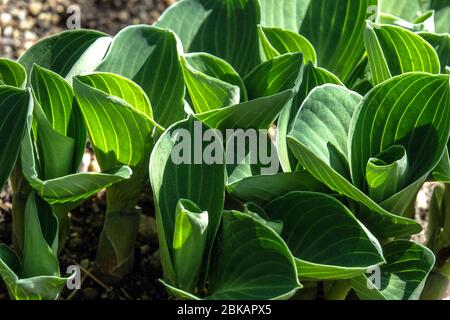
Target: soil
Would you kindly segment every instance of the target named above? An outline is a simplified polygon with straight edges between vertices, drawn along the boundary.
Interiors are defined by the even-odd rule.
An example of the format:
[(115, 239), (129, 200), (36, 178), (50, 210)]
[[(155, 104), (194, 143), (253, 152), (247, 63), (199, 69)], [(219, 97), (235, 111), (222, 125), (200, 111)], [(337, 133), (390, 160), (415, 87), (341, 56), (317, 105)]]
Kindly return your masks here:
[(80, 12), (80, 22), (82, 28), (95, 29), (113, 35), (126, 26), (134, 24), (153, 24), (166, 7), (172, 4), (177, 0), (45, 0), (0, 0), (0, 57), (17, 58), (27, 49), (43, 37), (57, 33), (67, 29), (68, 18), (75, 12)]
[[(142, 195), (139, 205), (142, 209), (140, 230), (135, 248), (135, 266), (133, 271), (120, 282), (110, 285), (101, 280), (102, 276), (95, 264), (95, 257), (98, 240), (104, 222), (105, 202), (105, 193), (102, 192), (70, 213), (72, 224), (67, 242), (59, 257), (61, 272), (63, 275), (69, 265), (80, 265), (82, 277), (81, 290), (70, 290), (65, 287), (60, 299), (78, 300), (115, 299), (132, 300), (167, 299), (167, 294), (164, 288), (158, 280), (163, 277), (160, 262), (153, 203), (150, 192), (146, 190)], [(1, 194), (0, 207), (0, 243), (11, 244), (11, 197), (8, 189)], [(0, 280), (0, 300), (9, 298), (4, 284)]]

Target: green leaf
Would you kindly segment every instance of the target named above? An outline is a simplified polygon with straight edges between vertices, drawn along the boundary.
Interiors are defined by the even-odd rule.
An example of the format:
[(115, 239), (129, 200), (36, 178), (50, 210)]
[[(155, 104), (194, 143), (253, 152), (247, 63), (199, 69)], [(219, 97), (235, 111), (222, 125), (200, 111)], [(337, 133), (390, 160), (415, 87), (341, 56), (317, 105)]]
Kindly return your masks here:
[(404, 147), (400, 145), (401, 146), (394, 145), (383, 151), (376, 157), (369, 159), (366, 169), (366, 177), (368, 185), (370, 197), (376, 202), (380, 203), (385, 199), (387, 199), (405, 186), (405, 181), (408, 170), (408, 160), (406, 151)]
[(434, 169), (432, 173), (433, 177), (437, 182), (441, 182), (450, 184), (450, 158), (448, 150), (448, 147), (447, 147), (441, 159), (438, 164)]
[(250, 128), (257, 129), (268, 129), (286, 104), (292, 98), (294, 91), (292, 90), (287, 90), (277, 94), (253, 100), (224, 108), (209, 111), (204, 113), (196, 114), (195, 117), (210, 127), (222, 130), (229, 129), (246, 129)]
[(219, 234), (219, 238), (216, 242), (216, 247), (211, 265), (211, 272), (209, 278), (208, 299), (217, 300), (249, 300), (272, 299), (286, 299), (290, 297), (301, 287), (297, 278), (297, 270), (293, 257), (284, 241), (278, 235), (275, 231), (265, 225), (258, 219), (247, 214), (233, 211), (225, 211), (223, 215), (223, 221)]
[(396, 77), (377, 86), (367, 95), (353, 118), (350, 133), (350, 159), (353, 184), (362, 191), (367, 192), (366, 173), (366, 166), (368, 161), (390, 147), (396, 145), (405, 147), (408, 161), (408, 169), (405, 179), (406, 188), (399, 187), (396, 194), (380, 203), (382, 208), (403, 216), (409, 208), (419, 189), (429, 174), (436, 166), (440, 160), (447, 144), (449, 131), (448, 123), (448, 112), (449, 80), (448, 76), (437, 76), (420, 73), (412, 73)]
[(0, 77), (1, 85), (6, 85), (20, 88), (25, 89), (27, 75), (25, 69), (19, 64), (11, 60), (4, 58), (0, 58)]
[(435, 32), (435, 22), (434, 11), (429, 11), (412, 22), (407, 21), (398, 17), (391, 15), (392, 14), (380, 13), (378, 16), (377, 22), (381, 24), (395, 25), (414, 32), (426, 31), (431, 32)]
[(27, 118), (32, 116), (31, 115), (33, 107), (30, 91), (7, 86), (0, 86), (0, 112), (1, 116), (0, 121), (0, 186), (1, 189), (9, 176), (13, 168), (18, 157), (21, 143), (26, 131), (26, 126)]
[(197, 281), (201, 278), (201, 269), (203, 265), (203, 260), (207, 243), (208, 212), (200, 210), (192, 201), (180, 199), (177, 205), (175, 217), (175, 222), (173, 246), (173, 255), (174, 267), (177, 279), (177, 287), (188, 292), (193, 292)]
[(380, 3), (381, 11), (392, 14), (395, 16), (400, 17), (408, 21), (416, 22), (418, 17), (425, 14), (425, 12), (431, 10), (435, 11), (435, 18), (436, 32), (441, 33), (450, 33), (450, 0), (434, 0), (428, 1), (412, 0), (414, 1), (406, 0), (398, 0), (394, 1), (388, 0), (378, 0), (382, 2)]
[[(31, 75), (30, 83), (32, 87), (35, 100), (35, 107), (34, 114), (35, 118), (34, 131), (39, 153), (40, 165), (43, 172), (41, 178), (49, 179), (73, 173), (77, 171), (85, 151), (87, 134), (85, 124), (78, 106), (75, 102), (73, 89), (61, 76), (49, 70), (34, 65)], [(54, 141), (51, 145), (47, 141)], [(68, 150), (63, 153), (62, 150)]]
[(269, 132), (244, 131), (237, 130), (234, 134), (226, 137), (227, 175), (227, 182), (226, 186), (229, 193), (242, 200), (254, 202), (258, 204), (266, 204), (270, 201), (290, 191), (299, 190), (326, 192), (327, 188), (306, 171), (279, 173), (279, 161), (274, 143), (269, 135)]
[(43, 198), (50, 204), (54, 206), (63, 206), (68, 211), (79, 205), (82, 201), (86, 200), (101, 190), (108, 187), (117, 182), (127, 179), (131, 176), (131, 169), (125, 166), (101, 173), (70, 173), (49, 179), (45, 179), (39, 176), (37, 169), (39, 167), (36, 161), (35, 153), (33, 149), (33, 143), (29, 132), (22, 143), (21, 164), (24, 175), (30, 184), (39, 194)]
[(439, 57), (440, 62), (441, 66), (441, 73), (445, 73), (445, 68), (450, 65), (450, 34), (438, 34), (422, 32), (418, 34), (427, 41), (436, 51)]
[(354, 118), (358, 103), (361, 97), (345, 88), (329, 84), (314, 89), (305, 101), (299, 111), (292, 128), (287, 138), (289, 147), (299, 162), (319, 180), (326, 184), (329, 188), (363, 204), (372, 211), (358, 210), (357, 217), (363, 221), (375, 235), (382, 238), (404, 234), (408, 235), (420, 232), (420, 226), (412, 220), (393, 215), (378, 205), (350, 182), (350, 172), (348, 166), (353, 160), (347, 153), (348, 144), (346, 140), (353, 135), (349, 132), (352, 113)]
[(301, 81), (303, 74), (303, 54), (299, 53), (289, 53), (276, 57), (261, 64), (245, 77), (244, 81), (246, 86), (249, 99), (255, 99), (274, 95), (286, 90), (294, 88), (296, 90)]
[(68, 279), (60, 277), (58, 261), (53, 251), (52, 251), (44, 237), (40, 222), (42, 219), (39, 215), (34, 192), (32, 192), (28, 198), (25, 211), (25, 242), (22, 263), (13, 251), (4, 245), (0, 245), (0, 274), (7, 285), (10, 296), (14, 299), (27, 300), (57, 299)]
[(300, 33), (310, 41), (317, 52), (318, 65), (325, 68), (339, 77), (343, 82), (347, 82), (353, 71), (361, 59), (364, 53), (364, 47), (363, 34), (366, 19), (370, 17), (372, 7), (377, 5), (377, 0), (338, 0), (334, 1), (322, 0), (316, 0), (310, 2), (309, 8), (301, 25)]
[(261, 43), (266, 59), (269, 60), (277, 56), (289, 53), (302, 52), (305, 64), (309, 61), (316, 65), (317, 60), (317, 55), (313, 46), (306, 38), (295, 32), (279, 28), (270, 28), (258, 26), (259, 35)]
[[(174, 285), (176, 277), (173, 270), (172, 252), (171, 248), (174, 240), (176, 207), (179, 199), (186, 199), (195, 203), (198, 207), (207, 212), (209, 217), (208, 230), (207, 252), (209, 253), (221, 220), (224, 200), (225, 168), (222, 141), (218, 135), (211, 136), (209, 141), (203, 141), (202, 136), (203, 132), (209, 128), (191, 117), (189, 119), (176, 123), (165, 131), (156, 144), (152, 153), (149, 166), (150, 180), (154, 196), (158, 229), (165, 280), (170, 284)], [(203, 154), (206, 147), (214, 143), (220, 147), (216, 150), (217, 162), (208, 165), (204, 161)]]
[[(365, 45), (368, 55), (369, 62), (372, 79), (371, 79), (374, 84), (378, 84), (392, 77), (391, 70), (390, 72), (389, 66), (382, 48), (376, 32), (371, 23), (367, 23), (364, 33), (364, 37)], [(398, 59), (402, 59), (403, 57), (397, 55)]]
[[(274, 175), (249, 175), (242, 171), (234, 170), (227, 184), (227, 191), (240, 199), (257, 203), (263, 205), (291, 191), (305, 191), (326, 192), (327, 188), (320, 182), (314, 178), (311, 174), (306, 171), (281, 173), (278, 173)], [(229, 182), (231, 178), (233, 182)]]
[[(434, 188), (430, 201), (429, 210), (429, 218), (426, 235), (427, 239), (427, 247), (434, 252), (438, 253), (442, 250), (450, 246), (450, 205), (449, 207), (450, 196), (448, 184), (437, 184)], [(443, 269), (441, 266), (439, 269)]]
[(227, 1), (205, 0), (183, 0), (176, 3), (164, 12), (155, 25), (159, 27), (171, 29), (180, 37), (186, 52), (206, 52), (228, 61), (243, 77), (259, 63), (259, 48), (257, 26), (260, 22), (260, 6), (258, 0), (235, 0)]
[(114, 73), (130, 79), (141, 87), (152, 103), (155, 120), (164, 127), (184, 118), (184, 113), (183, 109), (185, 92), (182, 69), (180, 62), (180, 57), (182, 50), (179, 46), (177, 37), (172, 31), (144, 25), (126, 27), (114, 37), (111, 47), (102, 63), (97, 67), (97, 71)]
[(59, 266), (57, 258), (44, 237), (41, 227), (39, 214), (34, 192), (31, 192), (28, 198), (25, 211), (24, 240), (24, 245), (22, 261), (21, 277), (28, 278), (44, 275), (53, 276), (59, 276)]
[(405, 185), (410, 185), (428, 175), (438, 163), (442, 156), (448, 140), (449, 130), (449, 107), (448, 101), (450, 89), (448, 76), (437, 76), (419, 73), (412, 73), (396, 77), (377, 86), (365, 97), (353, 119), (352, 128), (350, 132), (351, 140), (350, 153), (352, 178), (355, 186), (362, 190), (366, 190), (365, 170), (368, 161), (390, 147), (395, 145), (404, 146), (408, 159), (408, 170), (405, 181)]
[(194, 112), (199, 113), (221, 108), (233, 105), (239, 103), (240, 99), (240, 87), (224, 81), (213, 76), (208, 75), (197, 70), (189, 64), (190, 63), (183, 58), (183, 68), (185, 81), (189, 92), (190, 99), (192, 102)]
[(358, 105), (362, 99), (361, 96), (341, 86), (330, 84), (325, 84), (323, 86), (313, 89), (310, 94), (301, 107), (298, 113), (292, 130), (288, 137), (293, 137), (296, 141), (308, 149), (343, 177), (350, 178), (349, 165), (349, 160), (347, 155), (348, 145), (348, 133), (352, 117)]
[[(39, 194), (43, 198), (52, 205), (63, 205), (68, 211), (104, 188), (124, 179), (130, 178), (131, 170), (127, 167), (115, 168), (109, 172), (101, 173), (75, 173), (79, 165), (77, 160), (74, 165), (71, 156), (64, 162), (60, 151), (65, 147), (67, 141), (70, 149), (73, 145), (72, 139), (57, 132), (51, 126), (38, 102), (34, 108), (36, 127), (36, 131), (38, 136), (38, 140), (43, 142), (44, 146), (37, 157), (32, 138), (31, 126), (31, 118), (28, 119), (28, 131), (22, 143), (21, 161), (21, 165), (24, 175), (30, 184)], [(66, 105), (57, 105), (64, 96), (65, 91), (60, 92), (56, 86), (48, 100), (52, 108), (49, 112), (50, 115), (60, 113), (70, 112), (73, 110), (65, 110)], [(52, 161), (48, 164), (52, 171), (50, 174), (43, 169), (47, 163), (43, 160), (50, 159), (59, 159)], [(46, 78), (54, 84), (58, 83), (54, 74)], [(39, 71), (44, 78), (49, 71)], [(41, 88), (45, 88), (34, 84), (35, 92)], [(71, 149), (66, 153), (62, 155), (72, 154)], [(83, 139), (83, 149), (84, 150), (85, 139)], [(54, 96), (58, 97), (55, 104)], [(58, 143), (60, 138), (63, 144)], [(83, 123), (83, 130), (86, 130)], [(52, 140), (52, 144), (47, 142)], [(68, 101), (72, 104), (72, 100)]]
[(307, 10), (311, 0), (260, 0), (261, 4), (261, 25), (265, 27), (277, 27), (297, 32), (300, 30), (300, 26), (307, 12)]
[(280, 236), (283, 229), (283, 222), (281, 221), (270, 221), (270, 218), (266, 213), (263, 208), (258, 206), (257, 204), (251, 202), (245, 204), (243, 212), (249, 215), (257, 220), (274, 231)]
[(72, 78), (80, 74), (91, 72), (95, 69), (103, 58), (111, 42), (111, 38), (103, 33), (91, 30), (72, 30), (62, 32), (44, 39), (38, 42), (29, 49), (19, 58), (18, 62), (24, 66), (28, 74), (30, 74), (35, 64), (52, 71), (58, 74), (64, 78), (70, 83), (72, 83)]
[(163, 280), (159, 279), (159, 280), (164, 286), (167, 290), (168, 292), (171, 296), (181, 300), (193, 300), (198, 301), (203, 300), (199, 297), (195, 295), (183, 290), (169, 284)]
[(436, 32), (443, 33), (450, 33), (450, 1), (448, 0), (431, 0), (430, 9), (435, 10), (436, 12)]
[[(416, 243), (404, 240), (398, 240), (390, 242), (383, 246), (383, 252), (387, 263), (380, 268), (380, 274), (375, 273), (371, 276), (363, 276), (356, 278), (351, 281), (352, 287), (360, 298), (366, 300), (418, 300), (428, 275), (433, 267), (435, 260), (433, 253), (428, 249), (421, 245)], [(377, 288), (373, 282), (373, 277), (381, 276), (380, 287)]]
[(414, 21), (418, 17), (418, 13), (426, 9), (425, 5), (421, 3), (425, 1), (415, 0), (379, 0), (379, 5), (382, 12), (391, 14), (395, 16), (400, 17), (409, 21)]
[(376, 239), (354, 216), (351, 212), (338, 201), (330, 196), (318, 193), (306, 192), (292, 192), (269, 203), (265, 208), (266, 213), (274, 220), (280, 220), (284, 223), (281, 235), (296, 258), (299, 277), (313, 279), (349, 279), (364, 274), (368, 268), (384, 263), (381, 247)]
[(40, 105), (53, 129), (61, 135), (66, 136), (67, 134), (69, 123), (71, 117), (74, 97), (74, 92), (68, 83), (59, 75), (51, 71), (38, 66), (39, 65), (34, 65), (30, 78), (30, 83), (37, 101)]
[[(51, 71), (35, 65), (32, 71), (30, 83), (32, 87), (35, 101), (33, 114), (34, 118), (33, 131), (34, 144), (30, 139), (23, 147), (22, 162), (24, 173), (31, 184), (40, 183), (39, 179), (47, 180), (69, 175), (77, 171), (84, 153), (86, 144), (86, 128), (83, 120), (79, 115), (78, 107), (74, 102), (74, 92), (68, 83), (59, 75)], [(31, 124), (29, 124), (29, 135), (31, 135)]]
[[(154, 128), (159, 126), (152, 120), (149, 102), (145, 95), (139, 87), (131, 81), (118, 75), (107, 73), (97, 73), (89, 75), (75, 77), (74, 86), (77, 99), (85, 119), (92, 142), (100, 165), (102, 169), (108, 170), (121, 165), (128, 165), (132, 167), (143, 166), (153, 143), (152, 133)], [(139, 95), (133, 96), (132, 93), (140, 93)]]
[(426, 72), (436, 74), (440, 74), (440, 64), (438, 56), (432, 46), (419, 36), (410, 31), (397, 26), (383, 25), (377, 25), (368, 23), (365, 34), (366, 47), (367, 47), (371, 69), (374, 77), (375, 84), (378, 84), (390, 78), (390, 75), (394, 76), (403, 74), (409, 72)]
[(209, 76), (223, 81), (227, 83), (231, 84), (240, 88), (240, 93), (241, 101), (247, 101), (247, 96), (246, 89), (243, 81), (239, 75), (231, 65), (227, 62), (210, 54), (206, 53), (188, 53), (184, 55), (185, 60), (196, 70), (204, 74)]
[(103, 171), (107, 171), (122, 165), (129, 166), (133, 173), (130, 178), (110, 186), (107, 190), (107, 213), (97, 252), (97, 263), (104, 272), (118, 278), (123, 277), (133, 267), (134, 245), (138, 231), (140, 210), (135, 207), (144, 187), (148, 180), (148, 163), (151, 151), (157, 135), (161, 129), (151, 117), (150, 104), (145, 94), (139, 86), (130, 80), (118, 75), (107, 73), (97, 73), (89, 75), (75, 77), (74, 86), (76, 97), (82, 111), (99, 164)]
[(277, 122), (277, 147), (281, 165), (284, 171), (287, 172), (294, 170), (297, 162), (293, 160), (293, 157), (289, 151), (287, 146), (286, 137), (304, 100), (315, 87), (328, 83), (343, 85), (341, 81), (335, 76), (324, 69), (316, 67), (309, 61), (304, 67), (303, 76), (299, 90), (295, 97), (293, 98), (292, 103), (288, 104), (282, 111)]

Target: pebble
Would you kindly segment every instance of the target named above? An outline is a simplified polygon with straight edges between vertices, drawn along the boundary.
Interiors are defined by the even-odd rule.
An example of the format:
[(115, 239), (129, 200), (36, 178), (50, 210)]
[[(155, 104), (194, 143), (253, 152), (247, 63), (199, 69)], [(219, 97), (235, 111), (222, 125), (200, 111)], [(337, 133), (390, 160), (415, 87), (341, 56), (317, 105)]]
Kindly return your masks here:
[(91, 263), (89, 259), (86, 258), (86, 259), (81, 260), (80, 262), (80, 266), (87, 270), (88, 269), (89, 269)]
[(79, 247), (83, 244), (83, 241), (79, 238), (74, 238), (69, 240), (68, 245), (70, 248), (75, 249)]
[(156, 221), (154, 217), (143, 215), (141, 215), (139, 229), (139, 240), (144, 243), (151, 244), (157, 243), (158, 240), (157, 237)]
[(151, 247), (147, 244), (140, 247), (140, 254), (143, 256), (145, 256), (150, 253), (151, 249)]
[(99, 294), (97, 289), (89, 287), (82, 289), (82, 293), (84, 298), (87, 300), (95, 300), (98, 298)]
[(0, 57), (16, 58), (40, 39), (67, 29), (66, 20), (68, 16), (67, 7), (77, 4), (81, 10), (81, 27), (99, 30), (113, 35), (125, 27), (132, 24), (152, 24), (166, 7), (173, 4), (175, 0), (89, 0), (49, 0), (45, 1), (37, 0), (0, 0)]
[(153, 270), (160, 272), (162, 267), (161, 268), (161, 264), (159, 250), (158, 250), (154, 252), (150, 258), (150, 264)]
[(29, 6), (29, 11), (31, 15), (36, 16), (42, 11), (43, 7), (43, 3), (36, 1), (32, 1)]

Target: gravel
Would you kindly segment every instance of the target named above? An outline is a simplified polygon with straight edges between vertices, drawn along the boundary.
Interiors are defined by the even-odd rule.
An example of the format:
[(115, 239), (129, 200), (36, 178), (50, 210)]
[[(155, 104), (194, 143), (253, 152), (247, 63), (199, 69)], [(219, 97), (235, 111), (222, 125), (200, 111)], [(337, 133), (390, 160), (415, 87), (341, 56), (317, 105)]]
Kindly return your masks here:
[(128, 25), (135, 24), (152, 24), (166, 7), (175, 2), (174, 0), (58, 0), (40, 1), (36, 0), (0, 0), (0, 57), (17, 58), (37, 41), (43, 37), (57, 33), (67, 29), (68, 18), (72, 16), (74, 7), (76, 12), (80, 11), (80, 20), (82, 28), (96, 29), (113, 35)]

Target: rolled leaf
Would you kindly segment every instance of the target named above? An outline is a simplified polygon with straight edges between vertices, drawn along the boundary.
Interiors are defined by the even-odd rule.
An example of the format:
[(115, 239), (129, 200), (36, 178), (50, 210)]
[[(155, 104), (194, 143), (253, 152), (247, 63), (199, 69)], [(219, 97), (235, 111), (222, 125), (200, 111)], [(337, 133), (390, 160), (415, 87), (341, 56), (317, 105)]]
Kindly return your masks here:
[[(166, 282), (173, 285), (176, 281), (172, 258), (173, 250), (171, 249), (174, 241), (176, 207), (180, 199), (190, 200), (203, 210), (208, 212), (209, 220), (208, 224), (206, 249), (208, 257), (220, 223), (222, 215), (224, 196), (225, 168), (222, 142), (219, 136), (210, 130), (213, 135), (207, 142), (202, 139), (204, 132), (209, 128), (191, 116), (189, 119), (176, 123), (165, 131), (156, 144), (151, 156), (149, 170), (155, 204), (159, 239), (161, 248), (161, 258)], [(204, 155), (205, 149), (209, 144), (219, 146), (216, 150), (217, 160), (210, 164), (204, 162)]]
[(366, 177), (369, 189), (369, 196), (375, 201), (379, 203), (393, 195), (399, 190), (401, 190), (404, 186), (408, 171), (408, 161), (406, 151), (403, 146), (395, 146), (395, 145), (382, 152), (376, 157), (369, 159), (366, 169)]
[[(288, 136), (288, 144), (290, 149), (301, 164), (317, 178), (333, 190), (363, 204), (373, 212), (357, 211), (357, 217), (362, 220), (375, 235), (382, 238), (402, 234), (412, 234), (420, 231), (420, 226), (412, 220), (399, 217), (392, 214), (382, 208), (351, 183), (348, 164), (353, 165), (353, 160), (346, 150), (350, 147), (346, 139), (353, 136), (351, 129), (349, 117), (353, 114), (353, 119), (360, 108), (357, 104), (362, 98), (346, 89), (333, 85), (324, 85), (313, 90), (305, 101)], [(323, 132), (333, 132), (327, 135)]]
[(409, 172), (406, 179), (406, 184), (411, 184), (429, 173), (438, 163), (441, 158), (447, 143), (449, 129), (447, 112), (450, 107), (448, 103), (448, 97), (450, 89), (448, 76), (439, 76), (417, 73), (396, 77), (374, 88), (362, 101), (353, 119), (350, 134), (350, 152), (352, 179), (356, 186), (364, 191), (365, 185), (365, 167), (368, 160), (394, 145), (400, 145), (405, 148), (409, 164)]
[(384, 24), (395, 25), (414, 32), (426, 31), (431, 32), (435, 32), (435, 22), (434, 11), (428, 11), (421, 16), (414, 20), (408, 21), (405, 20), (387, 13), (379, 13), (377, 23)]
[(60, 276), (59, 266), (57, 258), (44, 237), (41, 227), (42, 217), (39, 217), (40, 214), (35, 200), (35, 193), (32, 192), (27, 201), (25, 212), (25, 237), (22, 263), (13, 251), (4, 245), (0, 245), (0, 274), (7, 285), (11, 298), (22, 300), (28, 300), (57, 299), (68, 279)]
[(175, 217), (175, 221), (173, 249), (173, 255), (174, 267), (177, 279), (177, 287), (188, 292), (193, 292), (197, 281), (201, 278), (201, 271), (205, 255), (205, 250), (207, 243), (208, 213), (200, 210), (193, 202), (187, 200), (180, 200), (177, 205)]
[[(120, 76), (107, 73), (98, 73), (89, 75), (76, 77), (74, 81), (74, 87), (79, 104), (86, 122), (91, 139), (94, 146), (99, 163), (103, 170), (107, 170), (123, 164), (133, 167), (142, 165), (145, 161), (145, 155), (151, 150), (153, 129), (158, 126), (151, 117), (149, 101), (143, 93), (130, 99), (126, 92), (137, 92), (141, 90), (136, 84)], [(137, 132), (141, 133), (137, 136), (131, 135)], [(116, 87), (124, 90), (111, 89)]]
[(295, 134), (295, 140), (309, 149), (343, 177), (350, 178), (348, 151), (348, 134), (350, 123), (358, 105), (362, 99), (361, 96), (343, 87), (330, 84), (326, 84), (313, 90), (303, 104), (298, 113), (291, 134)]

